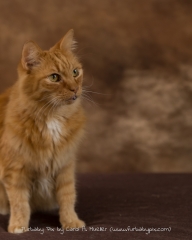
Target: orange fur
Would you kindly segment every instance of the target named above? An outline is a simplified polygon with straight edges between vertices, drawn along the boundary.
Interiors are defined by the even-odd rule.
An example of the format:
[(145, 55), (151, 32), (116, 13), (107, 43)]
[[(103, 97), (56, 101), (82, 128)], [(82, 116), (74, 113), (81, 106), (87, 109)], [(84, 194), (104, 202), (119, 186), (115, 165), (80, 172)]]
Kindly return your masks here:
[[(63, 228), (70, 227), (81, 227), (86, 224), (78, 218), (74, 208), (76, 195), (75, 188), (75, 156), (76, 149), (83, 132), (83, 128), (85, 120), (84, 113), (80, 101), (82, 90), (83, 71), (81, 65), (73, 52), (73, 30), (70, 30), (57, 44), (48, 51), (42, 51), (35, 43), (31, 42), (26, 43), (23, 48), (21, 61), (18, 67), (18, 80), (13, 86), (0, 96), (0, 188), (0, 213), (5, 214), (10, 212), (10, 218), (8, 231), (12, 233), (19, 233), (25, 231), (28, 227), (31, 211), (38, 210), (49, 210), (59, 207), (60, 221)], [(58, 74), (59, 80), (54, 83), (51, 79), (52, 74)], [(79, 75), (74, 75), (74, 69), (78, 70)]]

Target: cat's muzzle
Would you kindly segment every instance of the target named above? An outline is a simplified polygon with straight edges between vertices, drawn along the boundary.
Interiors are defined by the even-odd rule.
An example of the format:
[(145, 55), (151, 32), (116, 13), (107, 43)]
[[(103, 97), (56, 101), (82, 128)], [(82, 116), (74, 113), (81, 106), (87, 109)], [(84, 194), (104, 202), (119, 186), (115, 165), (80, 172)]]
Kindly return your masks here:
[(75, 94), (72, 98), (72, 100), (76, 100), (77, 98), (77, 96)]

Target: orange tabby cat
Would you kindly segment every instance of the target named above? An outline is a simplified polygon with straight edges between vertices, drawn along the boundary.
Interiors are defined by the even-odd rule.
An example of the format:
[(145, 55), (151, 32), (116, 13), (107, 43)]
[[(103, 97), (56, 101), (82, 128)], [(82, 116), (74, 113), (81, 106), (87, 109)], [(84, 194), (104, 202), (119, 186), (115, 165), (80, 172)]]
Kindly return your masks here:
[(23, 48), (21, 61), (18, 67), (18, 80), (13, 86), (0, 96), (0, 208), (0, 214), (6, 214), (10, 212), (10, 217), (8, 229), (9, 233), (20, 233), (27, 230), (31, 212), (35, 210), (50, 210), (59, 207), (60, 222), (63, 228), (70, 227), (81, 227), (86, 224), (79, 219), (74, 209), (76, 195), (75, 190), (74, 176), (75, 164), (75, 154), (77, 146), (82, 135), (85, 119), (80, 100), (82, 89), (83, 72), (82, 66), (73, 52), (74, 42), (72, 29), (63, 37), (64, 38), (48, 51), (43, 51), (33, 42), (27, 42)]

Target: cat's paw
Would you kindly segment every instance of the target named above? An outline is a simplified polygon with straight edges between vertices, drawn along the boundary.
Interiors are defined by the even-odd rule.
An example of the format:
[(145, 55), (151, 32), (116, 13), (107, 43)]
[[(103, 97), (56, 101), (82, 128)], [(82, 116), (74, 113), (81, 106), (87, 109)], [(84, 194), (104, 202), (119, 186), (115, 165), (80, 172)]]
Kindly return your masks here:
[(75, 228), (81, 228), (85, 226), (85, 222), (77, 218), (75, 219), (74, 219), (70, 221), (64, 221), (60, 224), (62, 224), (62, 228), (64, 229)]
[(8, 228), (8, 232), (11, 233), (19, 234), (22, 233), (26, 232), (28, 228), (19, 226), (12, 225), (14, 226), (10, 225)]

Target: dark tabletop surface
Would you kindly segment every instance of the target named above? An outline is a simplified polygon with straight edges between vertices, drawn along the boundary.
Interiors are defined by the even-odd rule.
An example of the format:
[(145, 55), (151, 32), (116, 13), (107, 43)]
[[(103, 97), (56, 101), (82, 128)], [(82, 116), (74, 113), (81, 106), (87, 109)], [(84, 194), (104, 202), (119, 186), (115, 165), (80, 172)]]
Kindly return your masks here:
[(192, 239), (191, 221), (192, 205), (192, 193), (191, 189), (192, 181), (192, 174), (129, 174), (107, 175), (88, 174), (84, 175), (78, 175), (77, 180), (77, 187), (78, 197), (76, 209), (79, 215), (86, 223), (87, 227), (78, 231), (63, 231), (60, 229), (59, 218), (57, 212), (43, 213), (36, 213), (31, 216), (30, 227), (29, 231), (23, 234), (15, 235), (7, 233), (8, 220), (9, 216), (4, 216), (0, 215), (0, 239), (75, 239), (141, 239), (177, 239), (179, 240)]

